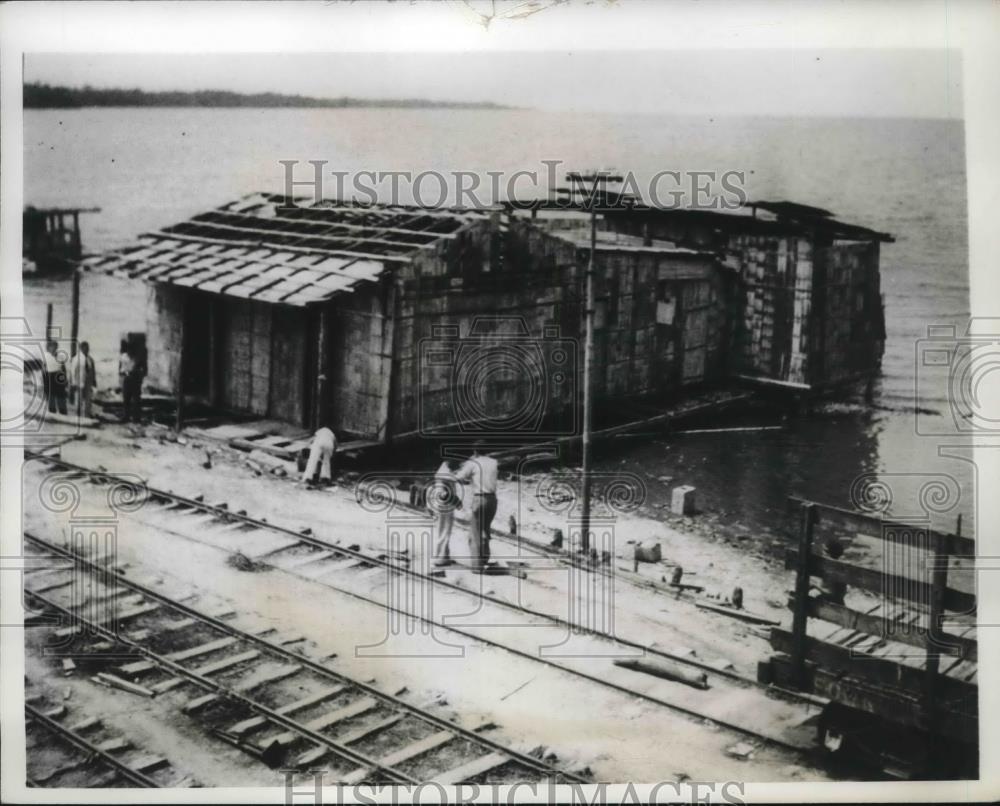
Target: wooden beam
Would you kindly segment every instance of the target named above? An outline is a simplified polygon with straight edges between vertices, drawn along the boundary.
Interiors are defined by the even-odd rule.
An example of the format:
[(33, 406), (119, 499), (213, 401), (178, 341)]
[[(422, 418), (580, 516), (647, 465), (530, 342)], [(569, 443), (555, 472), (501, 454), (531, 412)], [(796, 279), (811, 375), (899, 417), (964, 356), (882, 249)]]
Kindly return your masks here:
[[(223, 230), (240, 234), (255, 236), (261, 239), (267, 247), (280, 250), (285, 248), (280, 239), (291, 239), (298, 242), (311, 241), (319, 241), (343, 243), (345, 239), (339, 237), (289, 232), (285, 231), (246, 227), (217, 223), (206, 223), (194, 221), (188, 221), (174, 226), (180, 227), (205, 228), (212, 230)], [(403, 259), (404, 255), (380, 252), (370, 252), (332, 247), (329, 251), (341, 254), (367, 258), (375, 260), (388, 259)], [(394, 243), (393, 246), (401, 246)]]
[[(939, 532), (920, 525), (913, 525), (882, 518), (876, 515), (861, 513), (811, 501), (817, 508), (817, 526), (831, 530), (839, 530), (852, 535), (858, 533), (906, 545), (912, 545), (932, 551), (936, 542), (942, 542), (944, 551), (951, 556), (972, 557), (976, 556), (976, 545), (973, 539), (953, 534)], [(797, 512), (805, 500), (791, 496), (788, 500), (789, 512)]]
[[(829, 581), (837, 581), (895, 599), (903, 599), (926, 605), (930, 605), (932, 593), (930, 582), (891, 574), (881, 570), (862, 567), (829, 558), (810, 554), (808, 571), (811, 576), (820, 577)], [(974, 613), (976, 609), (976, 595), (946, 587), (944, 594), (944, 609), (959, 613)], [(786, 549), (785, 565), (786, 569), (799, 569), (799, 552), (794, 549)]]
[[(918, 729), (925, 729), (924, 720), (920, 710), (918, 698), (894, 689), (876, 685), (856, 678), (846, 677), (818, 668), (813, 668), (810, 673), (809, 691), (851, 708), (877, 716), (893, 723)], [(973, 713), (965, 713), (946, 706), (942, 708), (937, 729), (946, 737), (972, 744), (978, 744), (978, 718), (974, 708)], [(794, 670), (788, 656), (778, 655), (771, 658), (767, 664), (770, 682), (776, 685), (789, 687), (794, 686)]]
[[(374, 224), (353, 224), (342, 221), (332, 221), (317, 215), (304, 215), (308, 213), (320, 213), (331, 210), (342, 212), (336, 208), (309, 208), (301, 207), (296, 209), (304, 214), (300, 217), (276, 216), (267, 220), (285, 221), (295, 223), (323, 224), (333, 228), (342, 228), (348, 230), (368, 230), (378, 233), (394, 233), (402, 235), (433, 239), (455, 239), (455, 232), (436, 232), (423, 229), (414, 229)], [(222, 214), (230, 216), (238, 216), (251, 220), (261, 218), (252, 214), (227, 210), (222, 212), (214, 211), (215, 214)], [(433, 242), (432, 240), (412, 245), (423, 245)], [(400, 242), (407, 246), (408, 242)]]
[[(856, 652), (849, 648), (806, 636), (806, 660), (816, 663), (817, 668), (834, 675), (847, 675), (881, 685), (893, 687), (918, 699), (924, 694), (924, 670), (862, 652)], [(954, 703), (970, 703), (974, 706), (978, 701), (978, 685), (938, 674), (937, 679), (937, 695), (943, 701)], [(779, 627), (771, 629), (770, 643), (776, 651), (790, 654), (795, 646), (795, 638), (792, 633)]]
[(394, 398), (397, 386), (395, 357), (398, 353), (397, 319), (398, 309), (398, 296), (395, 277), (390, 276), (386, 284), (385, 292), (382, 297), (383, 310), (382, 327), (382, 368), (383, 372), (380, 398), (378, 402), (379, 412), (379, 423), (376, 439), (386, 445), (393, 438)]
[[(809, 586), (810, 588), (809, 569), (807, 562), (803, 561), (797, 564), (794, 597), (792, 632), (793, 640), (791, 653), (798, 687), (805, 688), (806, 639), (807, 638)], [(811, 556), (815, 518), (815, 506), (805, 502), (800, 509), (800, 525), (797, 558), (807, 558)]]
[(328, 413), (328, 407), (326, 397), (326, 392), (329, 387), (327, 374), (329, 370), (329, 357), (327, 347), (327, 341), (329, 333), (329, 305), (324, 305), (317, 310), (318, 322), (316, 337), (317, 341), (316, 347), (315, 388), (313, 408), (313, 426), (316, 430), (327, 425), (326, 420)]
[(180, 348), (177, 367), (176, 390), (175, 432), (179, 434), (183, 428), (184, 406), (184, 385), (185, 363), (184, 359), (185, 351), (186, 328), (187, 296), (183, 294), (181, 307), (180, 326)]
[[(139, 237), (157, 238), (234, 246), (240, 246), (258, 249), (262, 248), (274, 251), (285, 251), (329, 257), (334, 256), (343, 256), (368, 259), (380, 262), (410, 263), (412, 258), (403, 256), (374, 254), (334, 249), (311, 248), (307, 247), (269, 243), (262, 240), (217, 238), (164, 231), (145, 233)], [(201, 225), (205, 226), (214, 226), (236, 231), (247, 232), (238, 228), (224, 227), (220, 225)], [(265, 235), (274, 235), (265, 231), (258, 232)]]
[[(923, 628), (915, 627), (907, 630), (901, 629), (899, 623), (883, 616), (876, 616), (851, 609), (845, 606), (826, 601), (821, 598), (809, 597), (807, 608), (809, 617), (823, 620), (848, 629), (883, 637), (888, 640), (923, 649), (928, 648), (927, 631)], [(978, 641), (948, 633), (941, 633), (936, 644), (937, 651), (950, 657), (955, 657), (975, 662), (978, 657)], [(788, 607), (793, 608), (794, 600), (790, 598)]]
[[(418, 249), (434, 246), (434, 239), (417, 243), (405, 241), (366, 236), (340, 235), (330, 234), (330, 230), (341, 225), (336, 223), (314, 221), (277, 216), (270, 218), (262, 218), (241, 213), (223, 212), (213, 212), (203, 214), (183, 223), (187, 225), (210, 226), (221, 226), (223, 222), (217, 221), (220, 217), (241, 229), (247, 228), (240, 224), (241, 221), (274, 222), (296, 225), (301, 229), (264, 229), (284, 237), (321, 238), (325, 240), (344, 241), (350, 246), (366, 243), (396, 247), (408, 247), (412, 249)], [(320, 228), (315, 232), (303, 229), (302, 227)], [(369, 227), (358, 227), (362, 229), (373, 229)]]

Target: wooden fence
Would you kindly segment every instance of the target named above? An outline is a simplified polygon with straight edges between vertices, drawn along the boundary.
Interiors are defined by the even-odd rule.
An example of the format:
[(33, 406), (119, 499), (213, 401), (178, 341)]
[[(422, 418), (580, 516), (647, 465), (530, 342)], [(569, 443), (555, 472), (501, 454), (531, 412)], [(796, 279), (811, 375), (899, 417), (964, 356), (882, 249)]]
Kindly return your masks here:
[[(903, 523), (796, 498), (789, 499), (790, 509), (798, 521), (797, 547), (786, 550), (786, 568), (795, 571), (795, 590), (788, 603), (793, 614), (791, 629), (773, 628), (770, 641), (778, 654), (759, 666), (760, 680), (817, 694), (841, 704), (893, 722), (973, 744), (978, 742), (977, 640), (975, 636), (974, 541), (961, 535), (961, 520), (955, 534), (939, 532), (925, 525)], [(880, 558), (858, 554), (851, 562), (842, 556), (844, 549), (856, 549), (867, 539), (882, 549)]]

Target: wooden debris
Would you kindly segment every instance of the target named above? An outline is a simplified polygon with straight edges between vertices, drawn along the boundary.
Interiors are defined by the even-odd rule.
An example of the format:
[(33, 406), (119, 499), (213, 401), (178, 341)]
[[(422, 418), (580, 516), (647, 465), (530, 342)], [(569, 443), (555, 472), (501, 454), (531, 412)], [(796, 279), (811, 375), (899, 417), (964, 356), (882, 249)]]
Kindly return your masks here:
[(703, 672), (690, 669), (662, 658), (650, 659), (629, 659), (614, 659), (614, 665), (620, 667), (683, 683), (690, 686), (701, 689), (709, 689), (707, 675)]
[(155, 692), (150, 689), (108, 673), (101, 672), (96, 676), (107, 685), (132, 693), (151, 698), (155, 696)]
[(732, 757), (741, 760), (748, 760), (752, 758), (756, 747), (748, 742), (741, 742), (726, 748), (726, 753)]
[(780, 624), (780, 620), (752, 613), (752, 612), (732, 607), (722, 606), (701, 602), (697, 602), (696, 606), (701, 609), (725, 615), (754, 624), (776, 626)]

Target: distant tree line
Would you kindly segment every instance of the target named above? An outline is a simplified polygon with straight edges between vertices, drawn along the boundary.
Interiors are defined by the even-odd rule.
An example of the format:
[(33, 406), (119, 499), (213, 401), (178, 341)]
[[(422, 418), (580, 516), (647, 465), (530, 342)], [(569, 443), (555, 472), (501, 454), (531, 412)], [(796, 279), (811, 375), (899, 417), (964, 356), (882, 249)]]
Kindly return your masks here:
[(23, 95), (23, 107), (29, 109), (99, 107), (208, 107), (223, 108), (242, 107), (265, 108), (336, 108), (359, 107), (392, 108), (501, 109), (508, 107), (488, 102), (462, 102), (419, 99), (368, 99), (345, 97), (331, 99), (273, 93), (261, 93), (247, 94), (224, 90), (175, 91), (149, 92), (138, 89), (102, 89), (86, 85), (82, 88), (58, 86), (41, 83), (25, 83)]

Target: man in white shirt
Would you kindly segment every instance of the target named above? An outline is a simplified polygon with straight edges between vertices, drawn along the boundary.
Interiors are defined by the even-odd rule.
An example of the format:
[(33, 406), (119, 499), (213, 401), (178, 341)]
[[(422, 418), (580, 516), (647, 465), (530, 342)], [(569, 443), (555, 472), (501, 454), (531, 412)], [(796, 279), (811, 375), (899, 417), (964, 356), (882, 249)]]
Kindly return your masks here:
[(436, 517), (433, 564), (438, 567), (452, 564), (450, 553), (450, 542), (454, 521), (454, 513), (459, 503), (459, 499), (452, 460), (445, 459), (435, 474), (432, 492), (428, 497), (427, 506)]
[(472, 564), (481, 570), (490, 560), (491, 523), (497, 512), (497, 488), (498, 466), (496, 460), (491, 457), (483, 455), (484, 445), (481, 441), (474, 447), (472, 457), (465, 462), (456, 475), (456, 480), (470, 487), (471, 498), (469, 516), (469, 539)]
[(321, 427), (315, 434), (310, 446), (308, 459), (299, 484), (313, 484), (318, 471), (320, 483), (330, 483), (332, 479), (332, 474), (337, 443), (334, 433), (328, 427)]
[(75, 356), (70, 360), (69, 371), (70, 386), (78, 417), (80, 414), (89, 418), (93, 416), (92, 403), (93, 390), (96, 386), (96, 370), (93, 358), (89, 356), (89, 343), (84, 341), (79, 344), (79, 348)]

